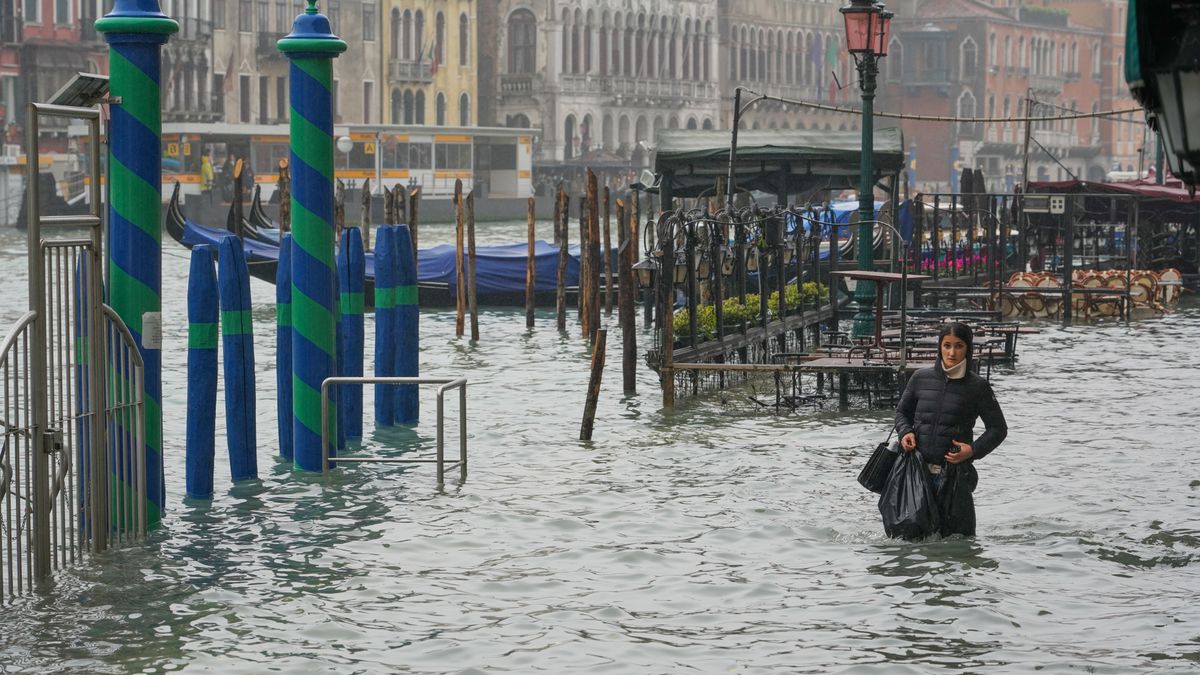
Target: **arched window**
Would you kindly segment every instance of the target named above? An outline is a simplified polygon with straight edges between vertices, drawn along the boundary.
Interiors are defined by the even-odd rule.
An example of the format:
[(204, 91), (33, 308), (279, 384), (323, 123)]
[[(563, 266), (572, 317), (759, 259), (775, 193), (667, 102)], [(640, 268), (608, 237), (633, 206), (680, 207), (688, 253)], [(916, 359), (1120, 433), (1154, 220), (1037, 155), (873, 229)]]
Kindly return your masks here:
[(508, 72), (512, 74), (531, 74), (535, 71), (537, 31), (536, 20), (532, 12), (526, 9), (519, 9), (510, 15), (507, 26), (508, 36)]
[(690, 117), (687, 122), (686, 128), (689, 130), (694, 130), (698, 128), (697, 122), (694, 117)]
[(1023, 69), (1027, 67), (1025, 43), (1025, 38), (1022, 36), (1018, 38), (1017, 56), (1019, 64), (1018, 67)]
[(446, 122), (446, 99), (443, 93), (439, 92), (436, 97), (436, 125), (440, 126), (444, 126)]
[(707, 130), (713, 130), (713, 123), (711, 119), (705, 119), (702, 126), (702, 129)]
[(887, 72), (887, 80), (890, 82), (898, 82), (902, 80), (903, 66), (903, 47), (898, 38), (893, 38), (889, 44), (889, 48), (888, 55), (885, 61)]
[[(970, 90), (964, 90), (958, 100), (958, 117), (974, 117), (976, 114), (976, 100)], [(974, 136), (975, 132), (975, 124), (972, 122), (957, 122), (959, 136)]]
[(425, 95), (424, 91), (418, 90), (415, 94), (415, 124), (422, 125), (426, 123), (425, 111), (426, 105)]
[(531, 128), (531, 123), (528, 117), (524, 114), (518, 113), (518, 114), (506, 116), (506, 126), (510, 128)]
[(1004, 43), (1004, 53), (1005, 67), (1011, 69), (1013, 66), (1012, 43), (1011, 36), (1005, 36)]
[(976, 76), (976, 72), (978, 63), (978, 49), (976, 43), (971, 37), (967, 37), (960, 45), (960, 80), (972, 79)]
[(468, 94), (464, 92), (460, 95), (459, 104), (459, 126), (465, 127), (470, 126), (470, 102)]
[(402, 119), (402, 97), (401, 93), (398, 89), (394, 89), (391, 95), (390, 120), (392, 124), (400, 124)]
[(399, 40), (400, 40), (400, 58), (411, 61), (414, 57), (413, 52), (413, 40), (412, 36), (413, 24), (413, 16), (411, 10), (405, 10), (402, 16), (401, 23)]
[(567, 115), (564, 122), (563, 133), (563, 157), (564, 161), (569, 160), (575, 156), (576, 130), (576, 119), (574, 115)]
[(417, 10), (415, 14), (412, 38), (413, 54), (412, 58), (416, 60), (422, 60), (424, 52), (424, 28), (425, 22), (422, 10)]
[(469, 58), (470, 34), (467, 14), (460, 14), (459, 23), (459, 33), (458, 37), (459, 43), (459, 66), (469, 66)]
[(443, 13), (439, 11), (436, 15), (435, 22), (435, 27), (434, 50), (435, 58), (434, 62), (440, 65), (446, 63), (445, 54), (445, 18)]
[(410, 125), (415, 123), (415, 106), (413, 93), (410, 89), (403, 92), (403, 124)]
[(399, 9), (393, 8), (390, 15), (390, 58), (394, 60), (398, 59), (400, 54), (399, 48), (401, 28), (401, 15)]

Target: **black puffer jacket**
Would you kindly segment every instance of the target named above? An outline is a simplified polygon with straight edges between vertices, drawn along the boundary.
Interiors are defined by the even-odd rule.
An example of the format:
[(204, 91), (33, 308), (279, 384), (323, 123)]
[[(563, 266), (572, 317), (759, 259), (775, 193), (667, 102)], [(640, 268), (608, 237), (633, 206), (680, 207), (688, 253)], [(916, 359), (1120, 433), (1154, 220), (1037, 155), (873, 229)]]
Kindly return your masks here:
[[(946, 376), (939, 358), (933, 367), (920, 369), (912, 375), (897, 407), (896, 418), (896, 430), (900, 438), (910, 432), (915, 432), (919, 450), (926, 463), (945, 464), (944, 455), (953, 449), (951, 439), (972, 445), (974, 459), (981, 459), (999, 445), (1007, 436), (1007, 425), (989, 382), (969, 370), (962, 379), (951, 379)], [(978, 439), (971, 438), (977, 418), (983, 418), (985, 430)]]

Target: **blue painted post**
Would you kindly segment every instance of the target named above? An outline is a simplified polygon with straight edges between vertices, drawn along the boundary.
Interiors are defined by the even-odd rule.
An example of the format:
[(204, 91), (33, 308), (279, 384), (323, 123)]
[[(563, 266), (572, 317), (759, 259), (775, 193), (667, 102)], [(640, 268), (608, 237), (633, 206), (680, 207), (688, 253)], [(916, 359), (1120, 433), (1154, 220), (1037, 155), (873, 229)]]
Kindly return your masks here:
[[(381, 226), (377, 231), (375, 246), (375, 281), (374, 294), (375, 316), (375, 361), (374, 372), (377, 377), (395, 376), (396, 350), (396, 335), (395, 304), (397, 265), (397, 249), (395, 243), (396, 228), (392, 226)], [(375, 385), (375, 418), (377, 426), (389, 426), (395, 424), (395, 387), (391, 385)]]
[[(291, 212), (294, 243), (292, 254), (293, 316), (293, 374), (295, 467), (305, 471), (321, 471), (321, 383), (335, 373), (336, 339), (333, 207), (333, 154), (332, 59), (347, 49), (347, 44), (332, 34), (328, 17), (318, 13), (315, 0), (309, 0), (305, 13), (296, 18), (291, 33), (276, 44), (290, 61), (290, 164), (294, 181)], [(328, 412), (336, 425), (336, 408), (329, 406)]]
[(291, 282), (292, 234), (282, 235), (276, 277), (276, 298), (277, 320), (276, 350), (277, 400), (278, 426), (280, 456), (287, 460), (292, 460), (294, 451), (293, 434), (294, 418), (292, 384), (293, 375), (292, 324), (292, 287)]
[[(343, 232), (338, 261), (340, 280), (340, 308), (344, 349), (340, 370), (344, 376), (361, 377), (364, 371), (364, 347), (365, 337), (364, 316), (365, 254), (361, 232), (356, 228), (347, 228)], [(357, 440), (362, 438), (363, 422), (363, 385), (346, 385), (341, 388), (340, 395), (341, 408), (344, 412), (342, 424), (347, 439)]]
[(220, 320), (224, 351), (224, 374), (227, 435), (232, 481), (239, 481), (257, 478), (256, 404), (255, 379), (249, 277), (241, 239), (231, 234), (221, 239), (218, 256), (219, 288), (221, 311)]
[[(109, 145), (109, 245), (108, 259), (109, 303), (133, 334), (144, 361), (146, 517), (148, 527), (157, 527), (166, 504), (162, 456), (161, 311), (162, 260), (161, 247), (161, 47), (178, 28), (178, 23), (161, 13), (159, 0), (116, 0), (111, 11), (94, 24), (109, 45), (109, 68), (110, 96), (121, 103), (110, 106)], [(131, 430), (117, 431), (129, 435)]]
[[(396, 229), (395, 241), (398, 270), (395, 297), (396, 345), (396, 376), (415, 377), (419, 375), (419, 314), (416, 257), (409, 228), (405, 225), (398, 225)], [(419, 421), (419, 396), (418, 385), (399, 385), (396, 395), (396, 411), (395, 420), (397, 424), (416, 425)]]
[(217, 375), (218, 361), (218, 288), (212, 246), (203, 245), (192, 248), (188, 287), (188, 322), (187, 406), (185, 462), (186, 468), (186, 496), (195, 499), (211, 499), (213, 495)]

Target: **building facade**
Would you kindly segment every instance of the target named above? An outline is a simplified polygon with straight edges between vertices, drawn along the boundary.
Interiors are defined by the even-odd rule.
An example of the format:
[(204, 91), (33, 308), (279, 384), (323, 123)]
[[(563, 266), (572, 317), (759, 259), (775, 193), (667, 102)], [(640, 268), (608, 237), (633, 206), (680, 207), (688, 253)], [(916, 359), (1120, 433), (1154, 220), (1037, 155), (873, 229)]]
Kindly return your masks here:
[[(211, 90), (212, 108), (220, 122), (274, 124), (288, 121), (288, 61), (277, 49), (276, 42), (291, 31), (295, 17), (304, 12), (306, 4), (303, 0), (215, 0), (210, 4), (213, 32)], [(330, 20), (332, 31), (348, 44), (347, 51), (334, 60), (333, 98), (335, 123), (378, 123), (382, 105), (379, 93), (383, 80), (380, 58), (380, 32), (378, 22), (378, 3), (373, 0), (324, 0), (318, 7)]]
[[(926, 0), (895, 16), (889, 53), (881, 66), (880, 109), (916, 115), (999, 118), (997, 122), (905, 122), (903, 126), (910, 153), (910, 178), (918, 190), (955, 192), (961, 168), (981, 168), (991, 191), (1006, 191), (1021, 182), (1027, 164), (1029, 180), (1104, 179), (1111, 169), (1131, 167), (1131, 151), (1140, 144), (1141, 128), (1134, 120), (1110, 121), (1102, 118), (1056, 119), (1064, 115), (1133, 107), (1117, 61), (1124, 48), (1115, 42), (1113, 3), (1105, 0), (1083, 0), (1067, 3), (1073, 8), (1000, 2), (994, 5), (973, 0)], [(1027, 115), (1048, 119), (1027, 124), (1017, 120)]]
[[(719, 0), (722, 69), (718, 72), (722, 111), (722, 128), (732, 127), (734, 89), (739, 86), (764, 94), (790, 99), (824, 103), (846, 107), (861, 107), (861, 100), (854, 63), (845, 49), (845, 31), (839, 3), (831, 0), (812, 0), (790, 3), (761, 0)], [(861, 128), (858, 116), (774, 102), (762, 102), (747, 110), (742, 117), (742, 129), (800, 129), (847, 130)]]
[(389, 0), (384, 5), (385, 13), (383, 62), (386, 66), (386, 123), (465, 127), (478, 125), (477, 69), (479, 50), (476, 3), (469, 0)]
[(496, 122), (505, 126), (541, 128), (535, 159), (544, 166), (582, 160), (602, 150), (605, 158), (648, 164), (656, 130), (667, 128), (717, 128), (720, 124), (720, 95), (717, 82), (720, 67), (717, 6), (713, 0), (650, 0), (635, 7), (621, 0), (500, 0), (496, 20), (499, 26), (495, 67), (500, 85), (496, 101)]

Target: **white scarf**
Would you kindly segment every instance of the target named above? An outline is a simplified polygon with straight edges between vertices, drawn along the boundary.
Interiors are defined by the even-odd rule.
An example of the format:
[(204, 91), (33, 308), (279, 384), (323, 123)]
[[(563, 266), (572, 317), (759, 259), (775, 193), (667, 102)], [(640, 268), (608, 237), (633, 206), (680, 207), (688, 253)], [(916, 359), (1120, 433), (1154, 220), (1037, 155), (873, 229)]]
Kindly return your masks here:
[(943, 360), (943, 369), (949, 379), (960, 379), (966, 376), (967, 360), (966, 359), (951, 367), (946, 367)]

